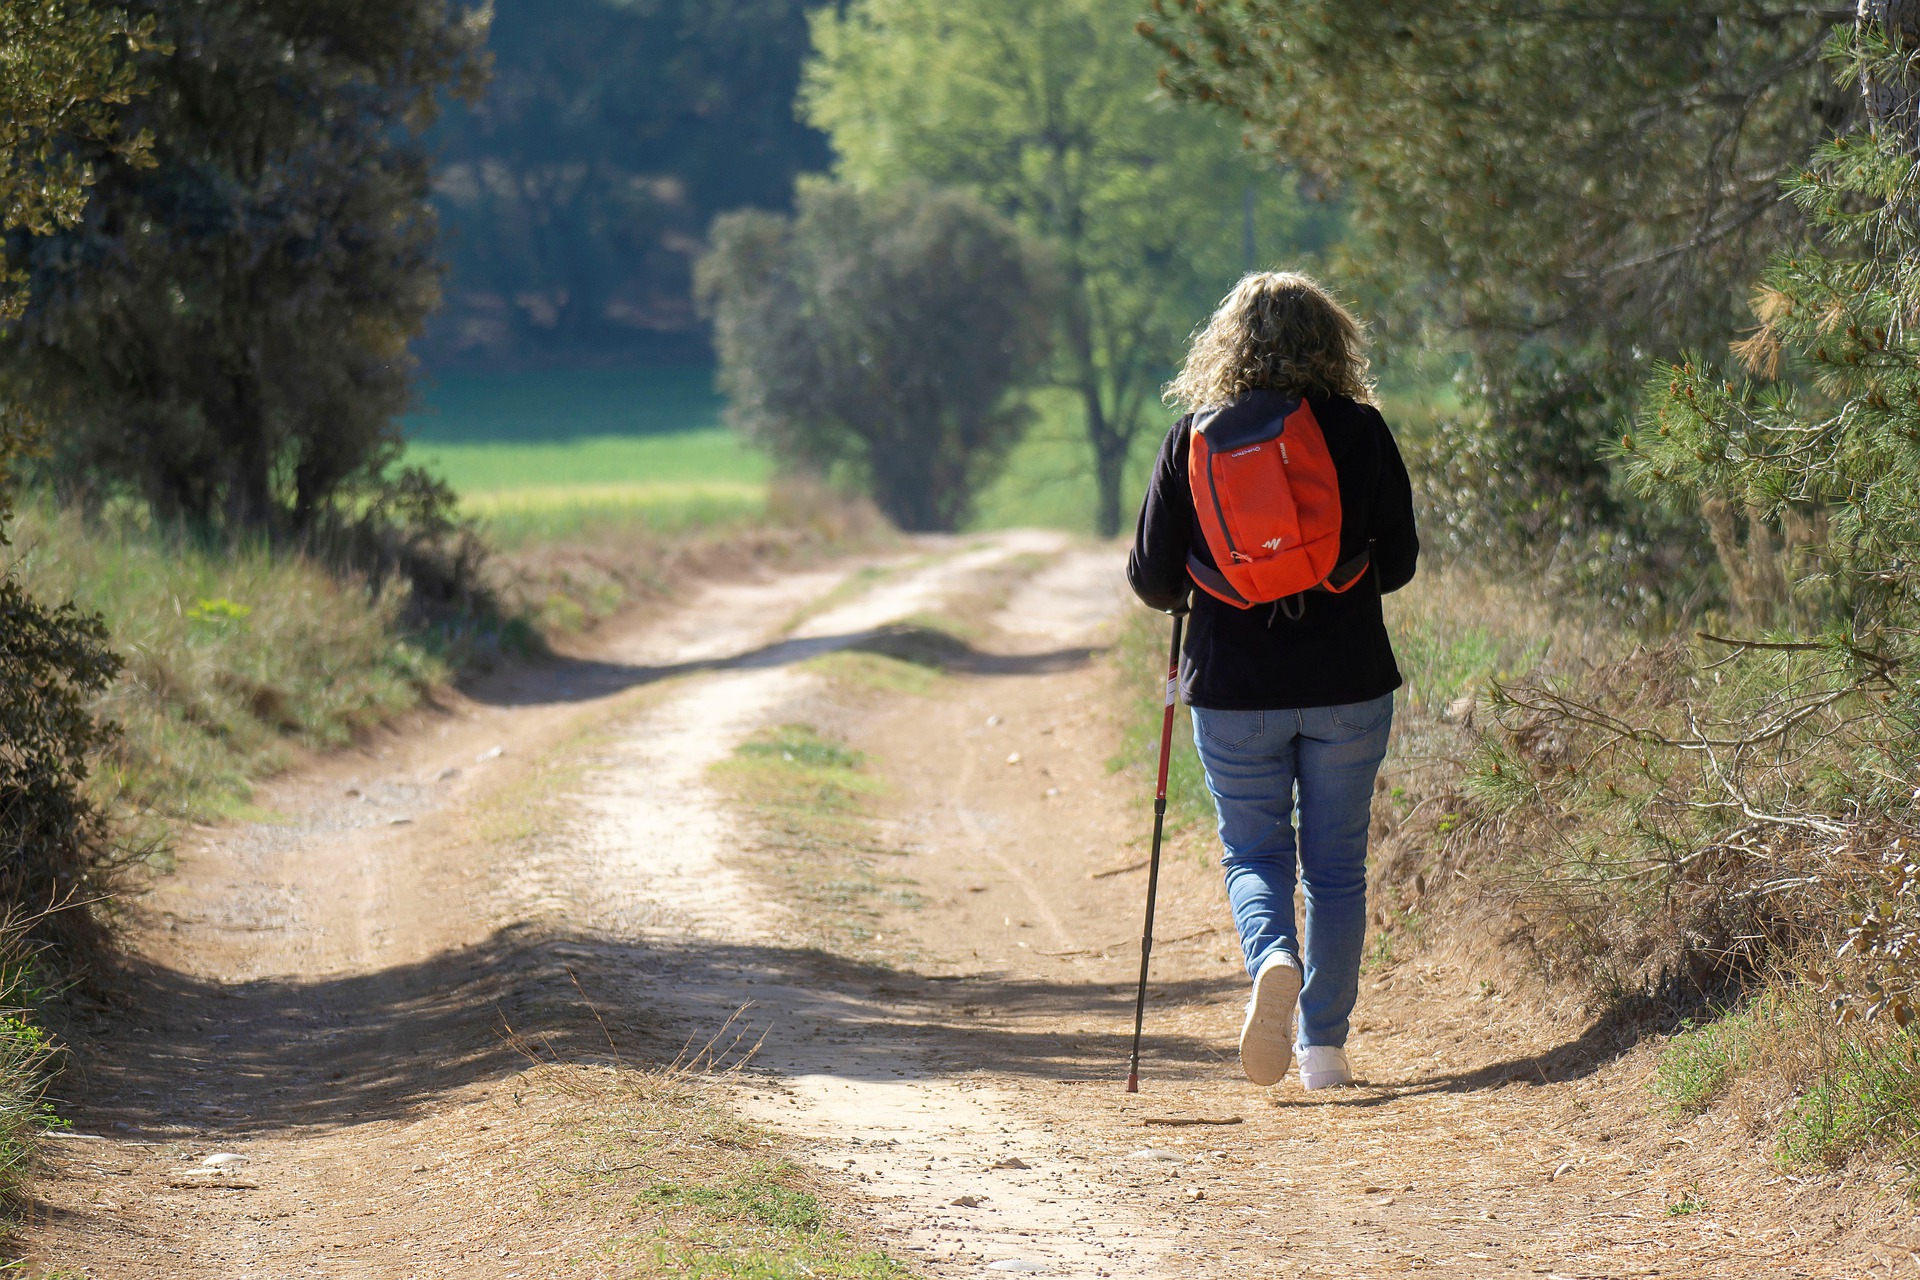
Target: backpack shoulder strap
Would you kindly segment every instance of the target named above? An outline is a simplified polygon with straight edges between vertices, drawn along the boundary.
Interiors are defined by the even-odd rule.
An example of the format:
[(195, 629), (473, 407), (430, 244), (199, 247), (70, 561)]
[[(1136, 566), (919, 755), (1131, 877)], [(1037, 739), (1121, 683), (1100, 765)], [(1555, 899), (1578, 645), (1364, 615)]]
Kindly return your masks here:
[(1335, 594), (1345, 593), (1357, 584), (1370, 567), (1370, 548), (1365, 548), (1347, 560), (1337, 564), (1327, 577), (1316, 589)]
[(1187, 567), (1189, 574), (1197, 584), (1209, 594), (1240, 609), (1249, 609), (1253, 604), (1229, 582), (1227, 578), (1215, 568), (1203, 562), (1191, 551), (1188, 556)]

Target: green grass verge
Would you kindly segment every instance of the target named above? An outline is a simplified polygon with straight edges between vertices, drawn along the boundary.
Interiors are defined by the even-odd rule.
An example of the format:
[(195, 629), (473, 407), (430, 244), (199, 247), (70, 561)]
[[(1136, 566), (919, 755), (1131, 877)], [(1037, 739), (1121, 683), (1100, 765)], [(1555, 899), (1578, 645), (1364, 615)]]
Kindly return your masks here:
[(1776, 1137), (1776, 1151), (1788, 1167), (1843, 1167), (1855, 1154), (1891, 1154), (1904, 1165), (1910, 1177), (1909, 1192), (1920, 1192), (1920, 1029), (1899, 1029), (1886, 1034), (1846, 1037), (1835, 1046), (1835, 1053), (1792, 1105)]
[(1385, 599), (1384, 608), (1397, 659), (1405, 682), (1400, 697), (1402, 706), (1431, 714), (1443, 711), (1458, 698), (1529, 674), (1558, 649), (1591, 645), (1594, 635), (1537, 596), (1457, 569), (1424, 568), (1411, 585)]
[[(1125, 710), (1120, 748), (1109, 760), (1111, 770), (1129, 770), (1150, 790), (1155, 780), (1163, 724), (1171, 626), (1169, 617), (1141, 608), (1130, 609), (1123, 621), (1114, 650), (1114, 675)], [(1193, 739), (1190, 714), (1184, 706), (1176, 707), (1169, 772), (1167, 832), (1175, 835), (1197, 826), (1211, 826), (1214, 821), (1213, 804)]]
[(254, 780), (283, 766), (298, 747), (336, 747), (415, 704), (426, 689), (449, 676), (449, 663), (427, 640), (409, 635), (400, 625), (398, 599), (370, 600), (360, 588), (340, 582), (301, 557), (258, 547), (208, 551), (180, 538), (122, 523), (89, 523), (73, 512), (29, 501), (11, 531), (19, 575), (36, 598), (69, 600), (104, 617), (127, 668), (98, 711), (123, 726), (124, 738), (98, 771), (102, 783), (141, 811), (161, 818), (205, 820), (241, 810)]
[(1739, 1086), (1750, 1084), (1762, 1097), (1779, 1099), (1764, 1109), (1777, 1118), (1772, 1149), (1779, 1164), (1790, 1170), (1835, 1169), (1857, 1156), (1891, 1158), (1908, 1170), (1910, 1194), (1920, 1194), (1920, 1027), (1903, 1029), (1887, 1023), (1838, 1023), (1814, 989), (1785, 978), (1740, 1007), (1685, 1026), (1662, 1047), (1651, 1084), (1656, 1099), (1670, 1118), (1683, 1119), (1705, 1112)]
[(908, 1276), (908, 1270), (883, 1252), (861, 1247), (829, 1224), (828, 1212), (815, 1194), (792, 1186), (799, 1172), (790, 1162), (759, 1161), (718, 1179), (693, 1184), (659, 1181), (636, 1196), (634, 1205), (677, 1216), (679, 1221), (651, 1242), (652, 1260), (665, 1274), (707, 1280), (799, 1280), (803, 1277), (833, 1277), (848, 1280), (891, 1280)]
[(1752, 1058), (1757, 1018), (1763, 1016), (1760, 1009), (1750, 1009), (1701, 1024), (1689, 1021), (1663, 1048), (1651, 1086), (1669, 1113), (1676, 1118), (1703, 1113), (1723, 1093)]

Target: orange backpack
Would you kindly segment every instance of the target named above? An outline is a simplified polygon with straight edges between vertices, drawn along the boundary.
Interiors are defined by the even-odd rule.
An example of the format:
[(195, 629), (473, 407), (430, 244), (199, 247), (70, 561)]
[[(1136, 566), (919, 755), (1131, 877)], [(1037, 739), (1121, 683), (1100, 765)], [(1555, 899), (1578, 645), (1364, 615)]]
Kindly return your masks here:
[(1189, 554), (1188, 569), (1196, 584), (1213, 596), (1240, 609), (1286, 600), (1309, 590), (1344, 592), (1356, 584), (1370, 565), (1367, 551), (1339, 563), (1342, 514), (1337, 475), (1322, 432), (1308, 402), (1286, 401), (1277, 417), (1268, 418), (1207, 412), (1196, 417), (1190, 431), (1189, 475), (1198, 522), (1218, 569)]

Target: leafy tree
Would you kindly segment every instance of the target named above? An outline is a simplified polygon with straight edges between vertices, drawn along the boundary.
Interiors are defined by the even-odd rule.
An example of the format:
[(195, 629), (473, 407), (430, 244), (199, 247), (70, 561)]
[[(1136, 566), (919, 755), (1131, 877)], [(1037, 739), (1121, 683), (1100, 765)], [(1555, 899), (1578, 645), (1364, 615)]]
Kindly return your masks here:
[(435, 363), (477, 359), (531, 361), (640, 353), (705, 355), (705, 342), (691, 300), (691, 268), (714, 216), (740, 207), (788, 208), (795, 175), (827, 167), (825, 139), (795, 119), (791, 107), (808, 43), (806, 15), (818, 0), (496, 0), (493, 36), (494, 79), (486, 97), (451, 112), (433, 133), (440, 155), (434, 197), (448, 232), (447, 309), (432, 325), (423, 352)]
[[(138, 84), (137, 73), (125, 55), (143, 49), (153, 32), (151, 19), (133, 23), (123, 11), (51, 0), (5, 0), (0, 3), (0, 47), (8, 53), (0, 71), (0, 231), (46, 235), (79, 221), (94, 174), (72, 149), (80, 139), (113, 149), (126, 164), (142, 164), (152, 143), (150, 134), (122, 135), (115, 112), (132, 100)], [(24, 274), (9, 269), (0, 296), (0, 320), (16, 320), (26, 301)]]
[(1744, 618), (1700, 632), (1700, 653), (1677, 642), (1573, 681), (1503, 690), (1505, 733), (1473, 787), (1523, 817), (1511, 843), (1546, 852), (1547, 876), (1576, 901), (1596, 937), (1620, 937), (1619, 922), (1647, 910), (1668, 915), (1668, 943), (1725, 980), (1782, 958), (1828, 995), (1843, 1018), (1884, 1013), (1904, 1027), (1920, 1014), (1920, 797), (1913, 784), (1920, 767), (1920, 586), (1912, 569), (1920, 556), (1920, 81), (1920, 4), (1868, 4), (1829, 44), (1843, 84), (1866, 107), (1856, 127), (1822, 144), (1786, 186), (1811, 228), (1766, 270), (1752, 303), (1760, 325), (1734, 349), (1744, 371), (1698, 354), (1658, 367), (1638, 427), (1620, 438), (1615, 454), (1641, 492), (1690, 508), (1704, 500)]
[(1026, 409), (1008, 394), (1033, 378), (1047, 358), (1048, 267), (1014, 227), (970, 197), (909, 183), (877, 194), (812, 181), (801, 186), (794, 217), (749, 210), (721, 217), (712, 230), (713, 249), (698, 267), (698, 294), (713, 316), (730, 410), (742, 428), (766, 441), (778, 455), (817, 470), (849, 466), (866, 481), (880, 509), (905, 530), (952, 530), (965, 521), (978, 488), (994, 474), (1027, 421)]
[[(100, 919), (91, 906), (106, 888), (114, 854), (104, 812), (85, 788), (91, 754), (111, 740), (114, 728), (89, 714), (89, 705), (119, 670), (98, 618), (80, 614), (70, 604), (50, 608), (29, 597), (8, 564), (0, 575), (0, 911), (42, 912), (34, 931), (43, 940), (74, 946), (97, 939)], [(107, 148), (129, 166), (141, 163), (149, 139), (120, 130), (116, 113), (141, 87), (127, 55), (146, 46), (152, 27), (116, 11), (37, 0), (0, 0), (0, 204), (0, 226), (15, 234), (49, 234), (80, 219), (94, 173), (73, 151), (81, 143)], [(0, 405), (0, 547), (4, 547), (16, 462), (34, 443), (38, 425), (15, 404)], [(0, 317), (16, 318), (26, 303), (23, 276), (9, 272), (0, 295)]]
[(860, 188), (879, 188), (910, 177), (972, 190), (1050, 242), (1063, 274), (1057, 379), (1078, 394), (1092, 456), (1101, 532), (1115, 534), (1124, 522), (1123, 470), (1141, 428), (1157, 415), (1159, 385), (1176, 363), (1183, 338), (1249, 262), (1245, 231), (1250, 218), (1263, 230), (1266, 254), (1307, 252), (1323, 243), (1332, 221), (1304, 214), (1289, 181), (1249, 165), (1230, 130), (1204, 113), (1182, 109), (1155, 89), (1156, 57), (1132, 32), (1133, 7), (1118, 0), (1062, 0), (1044, 5), (998, 0), (956, 5), (937, 0), (855, 0), (813, 18), (817, 59), (808, 69), (802, 96), (804, 115), (831, 135), (840, 177)]
[(1773, 261), (1752, 301), (1760, 327), (1735, 347), (1750, 376), (1735, 378), (1717, 362), (1699, 355), (1659, 368), (1639, 430), (1623, 439), (1619, 452), (1633, 483), (1655, 496), (1705, 495), (1747, 518), (1747, 529), (1726, 534), (1728, 559), (1745, 560), (1742, 551), (1767, 552), (1770, 537), (1819, 530), (1801, 585), (1838, 611), (1846, 647), (1906, 651), (1920, 616), (1920, 585), (1910, 568), (1920, 556), (1920, 185), (1920, 117), (1911, 88), (1920, 81), (1901, 61), (1920, 52), (1920, 6), (1888, 5), (1909, 17), (1904, 28), (1863, 16), (1860, 31), (1835, 42), (1835, 56), (1875, 109), (1860, 126), (1827, 142), (1787, 185), (1792, 201), (1811, 219), (1816, 235)]
[(1482, 459), (1462, 480), (1481, 506), (1508, 510), (1514, 536), (1547, 542), (1632, 521), (1598, 452), (1632, 410), (1647, 358), (1729, 340), (1743, 321), (1741, 298), (1769, 252), (1804, 228), (1803, 210), (1778, 198), (1779, 180), (1854, 112), (1856, 95), (1834, 86), (1818, 64), (1823, 39), (1849, 12), (1799, 0), (1492, 0), (1486, 3), (1397, 0), (1358, 6), (1335, 0), (1154, 0), (1141, 29), (1166, 55), (1163, 78), (1177, 96), (1213, 104), (1242, 123), (1253, 146), (1307, 169), (1343, 194), (1370, 262), (1386, 269), (1381, 297), (1409, 299), (1464, 334), (1474, 362), (1464, 383), (1476, 411), (1440, 460)]
[(8, 250), (31, 274), (32, 302), (4, 345), (12, 391), (61, 426), (53, 466), (70, 483), (134, 489), (162, 516), (230, 530), (296, 535), (311, 529), (339, 492), (376, 479), (400, 449), (396, 416), (409, 404), (411, 363), (406, 347), (436, 302), (438, 274), (425, 159), (417, 140), (445, 90), (477, 90), (486, 11), (454, 8), (449, 0), (402, 0), (373, 6), (353, 0), (135, 0), (128, 9), (156, 41), (134, 64), (152, 90), (123, 111), (127, 129), (153, 140), (150, 165), (134, 163), (95, 138), (76, 141), (77, 162), (94, 173), (94, 195), (78, 225), (36, 238), (15, 234)]

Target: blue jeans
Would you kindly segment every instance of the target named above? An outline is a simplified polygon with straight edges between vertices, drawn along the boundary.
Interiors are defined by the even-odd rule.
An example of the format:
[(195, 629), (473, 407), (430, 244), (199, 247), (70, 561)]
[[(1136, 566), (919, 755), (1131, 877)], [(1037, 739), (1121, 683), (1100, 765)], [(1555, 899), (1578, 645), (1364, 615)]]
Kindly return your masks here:
[[(1303, 971), (1296, 1038), (1301, 1046), (1344, 1046), (1356, 997), (1366, 929), (1366, 858), (1374, 781), (1385, 756), (1394, 702), (1390, 694), (1368, 702), (1330, 707), (1258, 711), (1192, 710), (1196, 744), (1218, 812), (1228, 897), (1250, 976), (1277, 950), (1292, 955)], [(1294, 898), (1296, 875), (1303, 882), (1306, 911), (1304, 948), (1295, 922)]]

